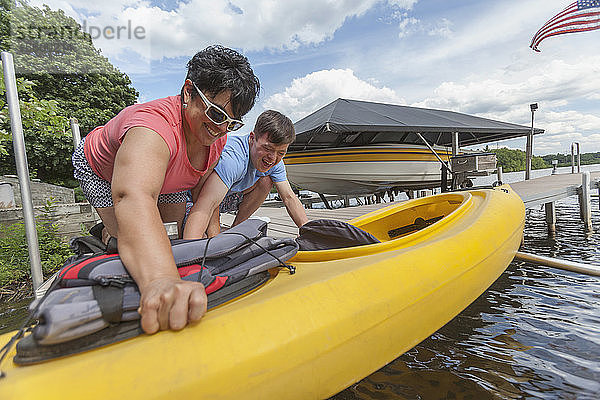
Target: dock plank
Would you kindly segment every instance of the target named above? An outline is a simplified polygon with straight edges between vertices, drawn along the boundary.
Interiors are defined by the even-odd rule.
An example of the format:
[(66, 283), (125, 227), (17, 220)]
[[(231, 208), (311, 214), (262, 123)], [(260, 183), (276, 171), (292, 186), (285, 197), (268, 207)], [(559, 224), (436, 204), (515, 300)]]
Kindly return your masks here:
[[(289, 216), (285, 207), (260, 207), (252, 216), (268, 217), (271, 221), (268, 227), (268, 235), (275, 238), (290, 237), (298, 236), (298, 229)], [(346, 221), (398, 202), (386, 203), (382, 203), (369, 205), (340, 208), (331, 210), (327, 209), (311, 209), (305, 210), (309, 220), (326, 218)], [(221, 225), (228, 228), (233, 222), (235, 215), (226, 213), (228, 214), (221, 214)]]
[[(577, 195), (579, 189), (582, 185), (582, 173), (577, 173), (573, 174), (557, 174), (509, 184), (513, 189), (521, 198), (524, 202), (527, 208), (531, 208), (539, 206), (543, 204), (556, 201), (571, 196)], [(597, 188), (600, 180), (600, 172), (591, 172), (591, 184), (592, 188)]]

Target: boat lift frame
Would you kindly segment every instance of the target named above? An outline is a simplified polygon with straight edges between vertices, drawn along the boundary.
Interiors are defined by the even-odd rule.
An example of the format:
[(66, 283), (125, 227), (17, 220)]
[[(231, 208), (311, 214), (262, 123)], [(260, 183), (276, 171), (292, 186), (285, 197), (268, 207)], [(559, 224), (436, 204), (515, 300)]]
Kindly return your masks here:
[[(447, 181), (448, 171), (453, 178), (453, 172), (449, 163), (444, 162), (440, 155), (436, 152), (432, 145), (424, 138), (420, 132), (415, 132), (419, 138), (428, 148), (434, 155), (442, 165), (442, 172), (441, 191), (444, 192), (447, 190)], [(458, 132), (454, 132), (452, 138), (452, 156), (457, 156), (459, 149), (459, 143)]]

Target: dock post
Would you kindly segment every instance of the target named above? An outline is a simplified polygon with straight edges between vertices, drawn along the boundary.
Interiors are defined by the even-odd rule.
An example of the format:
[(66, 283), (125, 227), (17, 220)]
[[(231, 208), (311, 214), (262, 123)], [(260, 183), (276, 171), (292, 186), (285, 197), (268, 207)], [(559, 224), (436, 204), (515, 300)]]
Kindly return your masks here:
[(498, 166), (497, 169), (497, 178), (499, 183), (502, 184), (503, 182), (503, 168), (502, 166)]
[(591, 215), (591, 204), (590, 183), (591, 179), (589, 171), (585, 171), (582, 175), (582, 184), (580, 196), (579, 198), (580, 202), (580, 209), (581, 217), (587, 232), (589, 233), (593, 232), (593, 229)]
[(31, 192), (28, 166), (18, 94), (12, 53), (2, 51), (1, 56), (7, 101), (9, 111), (16, 167), (20, 186), (22, 205), (22, 209), (24, 221), (34, 295), (43, 282), (43, 277), (41, 260), (38, 237), (35, 222)]
[(526, 147), (526, 155), (525, 176), (525, 180), (529, 180), (530, 178), (531, 164), (532, 154), (531, 156), (532, 148), (532, 136), (531, 134), (527, 136)]
[(456, 156), (458, 155), (460, 151), (459, 138), (459, 132), (453, 132), (452, 135), (452, 156)]
[(556, 231), (556, 220), (555, 203), (553, 202), (548, 202), (550, 203), (545, 203), (545, 217), (547, 225), (548, 233), (549, 235), (553, 237), (555, 235)]
[(441, 192), (446, 192), (448, 189), (448, 176), (447, 171), (446, 169), (442, 167), (441, 170), (441, 187), (440, 185)]
[(580, 146), (579, 142), (573, 142), (571, 145), (571, 174), (575, 173), (575, 147), (577, 150), (577, 173), (581, 173), (580, 162)]

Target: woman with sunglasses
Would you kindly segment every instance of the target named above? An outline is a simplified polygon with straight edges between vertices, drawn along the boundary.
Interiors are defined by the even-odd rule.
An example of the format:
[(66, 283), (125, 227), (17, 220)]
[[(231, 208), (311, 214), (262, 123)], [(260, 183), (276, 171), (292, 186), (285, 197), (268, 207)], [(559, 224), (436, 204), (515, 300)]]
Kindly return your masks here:
[(213, 170), (225, 145), (227, 132), (237, 130), (244, 124), (240, 120), (253, 106), (260, 88), (259, 82), (245, 57), (233, 50), (219, 46), (211, 46), (197, 53), (188, 63), (187, 77), (179, 95), (169, 97), (127, 107), (103, 126), (96, 128), (84, 138), (73, 155), (74, 175), (79, 180), (85, 196), (99, 214), (104, 225), (103, 240), (107, 243), (111, 236), (117, 238), (119, 255), (141, 291), (140, 311), (142, 329), (148, 333), (169, 329), (178, 330), (201, 318), (206, 311), (206, 295), (202, 284), (180, 280), (172, 255), (170, 243), (162, 223), (176, 221), (181, 233), (181, 222), (185, 214), (186, 194), (189, 189), (196, 196), (205, 179)]

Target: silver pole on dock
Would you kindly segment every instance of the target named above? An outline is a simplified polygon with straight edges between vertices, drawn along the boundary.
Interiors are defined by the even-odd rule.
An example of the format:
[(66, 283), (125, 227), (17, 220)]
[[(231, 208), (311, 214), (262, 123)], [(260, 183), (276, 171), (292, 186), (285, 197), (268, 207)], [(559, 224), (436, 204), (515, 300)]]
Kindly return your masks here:
[(80, 141), (81, 141), (81, 137), (80, 130), (78, 122), (76, 118), (70, 118), (70, 123), (73, 139), (74, 148), (76, 149), (77, 148)]
[(459, 138), (459, 132), (453, 132), (452, 135), (452, 155), (453, 157), (458, 155), (460, 151)]
[(501, 185), (504, 181), (503, 180), (503, 167), (501, 166), (497, 166), (497, 180)]
[[(580, 162), (580, 143), (578, 142), (573, 142), (571, 145), (571, 173), (575, 173), (575, 153), (577, 156), (577, 173), (581, 173)], [(575, 148), (577, 149), (576, 154), (575, 152)]]
[(39, 246), (33, 210), (33, 205), (31, 193), (27, 158), (18, 96), (14, 66), (12, 53), (7, 52), (1, 52), (1, 57), (5, 83), (7, 101), (11, 123), (11, 127), (17, 172), (19, 180), (21, 195), (23, 216), (25, 225), (33, 287), (34, 292), (43, 282), (41, 259), (39, 250)]
[(532, 119), (531, 120), (531, 131), (527, 137), (526, 148), (526, 163), (525, 180), (529, 180), (531, 171), (532, 163), (533, 142), (534, 128), (534, 114), (538, 107), (538, 103), (531, 103), (530, 106)]
[(592, 233), (593, 231), (592, 221), (591, 214), (591, 194), (590, 190), (591, 176), (589, 171), (585, 171), (582, 175), (582, 183), (580, 197), (580, 210), (581, 218), (588, 233)]
[(581, 273), (594, 276), (600, 276), (600, 266), (593, 265), (570, 261), (562, 260), (550, 257), (535, 255), (518, 251), (515, 256), (515, 259), (522, 261), (538, 264), (560, 269)]

